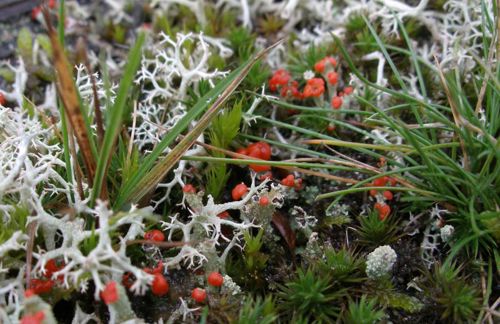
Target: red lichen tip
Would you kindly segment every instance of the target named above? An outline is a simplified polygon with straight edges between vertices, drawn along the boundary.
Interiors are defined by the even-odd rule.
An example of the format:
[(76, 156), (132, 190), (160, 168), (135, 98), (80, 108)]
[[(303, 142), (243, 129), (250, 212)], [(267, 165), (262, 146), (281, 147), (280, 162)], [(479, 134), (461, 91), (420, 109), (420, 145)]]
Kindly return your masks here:
[(55, 283), (53, 280), (33, 279), (31, 279), (30, 283), (30, 287), (36, 295), (37, 294), (42, 294), (51, 292), (53, 287)]
[(194, 194), (196, 193), (196, 189), (193, 185), (189, 184), (187, 184), (183, 186), (183, 192), (186, 193)]
[(271, 148), (269, 144), (265, 142), (261, 141), (249, 145), (247, 148), (248, 155), (253, 157), (258, 158), (265, 160), (269, 160), (271, 157)]
[(291, 174), (289, 175), (283, 179), (282, 178), (281, 184), (285, 186), (292, 187), (296, 186), (295, 185), (295, 179), (294, 175)]
[(248, 155), (248, 152), (246, 148), (240, 148), (236, 150), (236, 153), (243, 155)]
[(48, 7), (51, 9), (55, 9), (57, 6), (57, 1), (55, 0), (49, 0), (48, 3)]
[(230, 215), (228, 211), (224, 211), (220, 213), (217, 216), (222, 219), (227, 219)]
[(27, 289), (24, 293), (25, 298), (29, 298), (37, 294), (35, 292), (33, 289)]
[(232, 199), (236, 201), (241, 199), (248, 191), (248, 187), (243, 183), (240, 183), (234, 187), (231, 194), (232, 194)]
[(36, 20), (41, 13), (41, 7), (39, 6), (37, 6), (33, 8), (31, 12), (31, 16), (32, 20)]
[(144, 270), (143, 271), (150, 274), (162, 274), (164, 270), (164, 267), (163, 262), (159, 261), (155, 267), (153, 268), (146, 267), (142, 269)]
[(42, 324), (42, 323), (45, 318), (45, 314), (43, 311), (39, 311), (32, 315), (24, 315), (21, 319), (20, 324)]
[(340, 109), (340, 108), (342, 105), (343, 101), (341, 97), (339, 96), (334, 96), (332, 99), (331, 104), (332, 108), (336, 109)]
[(224, 280), (222, 275), (218, 272), (211, 272), (208, 276), (207, 280), (209, 285), (213, 286), (218, 287), (222, 286)]
[(161, 242), (165, 240), (165, 235), (160, 230), (156, 229), (148, 231), (144, 235), (144, 239), (149, 240), (155, 241), (157, 242)]
[(325, 69), (325, 65), (326, 61), (323, 59), (315, 63), (314, 68), (315, 72), (319, 73), (323, 73)]
[(106, 305), (109, 305), (114, 303), (119, 300), (119, 296), (117, 288), (117, 283), (114, 281), (110, 281), (105, 287), (103, 291), (101, 291), (100, 296), (103, 301)]
[(338, 82), (338, 73), (337, 73), (333, 71), (327, 74), (327, 77), (329, 84), (334, 85), (336, 85)]
[(155, 273), (154, 275), (154, 279), (152, 283), (152, 293), (157, 296), (162, 296), (168, 293), (169, 289), (169, 284), (165, 277), (161, 274), (159, 273)]
[(319, 97), (323, 94), (325, 90), (325, 86), (324, 81), (322, 78), (313, 78), (309, 80), (308, 79), (304, 89), (303, 94), (305, 98), (312, 97)]
[(337, 66), (337, 62), (335, 58), (331, 57), (326, 57), (321, 60), (315, 63), (314, 68), (314, 70), (318, 73), (322, 73), (325, 71), (326, 65), (328, 62), (332, 67), (336, 67)]
[[(54, 259), (49, 259), (45, 265), (45, 271), (46, 269), (45, 276), (46, 278), (51, 279), (54, 273), (55, 273), (61, 270), (65, 267), (65, 265), (64, 261), (57, 261)], [(63, 275), (59, 275), (57, 279), (61, 280), (63, 279)]]
[(382, 221), (384, 221), (388, 216), (391, 212), (391, 209), (389, 205), (387, 204), (376, 203), (374, 206), (374, 207), (377, 211), (379, 215), (379, 219)]
[(122, 285), (128, 289), (130, 289), (132, 286), (134, 282), (134, 279), (132, 273), (128, 272), (127, 272), (122, 275)]
[(335, 58), (333, 57), (327, 57), (328, 62), (334, 67), (338, 66), (337, 65), (337, 62)]
[(263, 206), (267, 206), (269, 203), (269, 198), (267, 196), (264, 196), (260, 197), (259, 201), (259, 205), (265, 207)]
[(373, 185), (378, 187), (385, 186), (387, 184), (388, 180), (388, 178), (386, 177), (380, 177), (378, 178), (373, 181)]
[(386, 200), (392, 200), (393, 198), (393, 193), (390, 191), (387, 190), (383, 192), (383, 195)]
[(192, 292), (191, 296), (196, 302), (201, 303), (206, 300), (207, 295), (205, 290), (200, 288), (194, 288)]
[(261, 175), (260, 174), (259, 180), (262, 181), (269, 179), (272, 179), (273, 175), (272, 172), (267, 172), (265, 173)]
[(276, 91), (279, 86), (283, 86), (287, 85), (291, 77), (289, 72), (283, 69), (280, 69), (276, 71), (275, 72), (269, 81), (269, 86), (271, 91)]

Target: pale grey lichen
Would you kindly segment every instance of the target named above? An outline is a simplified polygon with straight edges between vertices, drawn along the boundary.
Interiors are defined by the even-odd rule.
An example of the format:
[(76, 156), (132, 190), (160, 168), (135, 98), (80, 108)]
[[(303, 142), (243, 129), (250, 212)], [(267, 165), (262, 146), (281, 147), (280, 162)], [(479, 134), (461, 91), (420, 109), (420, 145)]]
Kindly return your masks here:
[(429, 269), (435, 262), (439, 260), (440, 251), (439, 246), (441, 242), (441, 225), (445, 214), (450, 213), (445, 209), (440, 209), (438, 205), (435, 205), (429, 212), (429, 221), (424, 231), (424, 236), (422, 242), (420, 246), (421, 255), (422, 259)]
[(234, 296), (242, 293), (241, 289), (239, 285), (235, 283), (231, 277), (227, 275), (224, 275), (223, 277), (224, 279), (222, 288), (222, 292)]
[(388, 275), (391, 271), (397, 259), (397, 254), (390, 246), (386, 245), (377, 248), (367, 256), (366, 267), (366, 272), (369, 278), (373, 279), (377, 279)]
[(453, 226), (448, 224), (448, 225), (443, 226), (440, 230), (440, 232), (441, 238), (443, 242), (449, 242), (449, 241), (453, 235), (455, 230)]

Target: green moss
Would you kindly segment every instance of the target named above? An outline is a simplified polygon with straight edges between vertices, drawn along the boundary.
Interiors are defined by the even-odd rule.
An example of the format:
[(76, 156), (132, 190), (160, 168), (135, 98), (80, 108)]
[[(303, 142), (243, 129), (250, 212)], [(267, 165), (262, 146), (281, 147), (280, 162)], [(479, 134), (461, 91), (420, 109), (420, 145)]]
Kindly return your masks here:
[(356, 228), (356, 233), (358, 234), (361, 244), (366, 245), (371, 247), (375, 247), (393, 242), (397, 240), (398, 228), (400, 227), (396, 219), (397, 215), (390, 215), (386, 220), (382, 221), (379, 219), (378, 215), (375, 211), (371, 211), (367, 216), (360, 215), (358, 218), (359, 224)]
[(462, 267), (458, 267), (454, 265), (437, 265), (432, 273), (427, 272), (426, 276), (427, 280), (424, 287), (425, 294), (434, 301), (442, 320), (452, 323), (468, 323), (477, 317), (480, 307), (480, 299), (478, 290), (468, 283), (460, 274)]
[(28, 27), (23, 27), (19, 32), (17, 40), (17, 50), (19, 55), (21, 56), (25, 63), (31, 65), (33, 52), (33, 37)]
[(330, 276), (323, 277), (315, 275), (313, 271), (309, 270), (305, 271), (298, 269), (295, 278), (281, 286), (279, 295), (281, 302), (280, 307), (283, 311), (287, 312), (287, 316), (294, 322), (299, 319), (306, 320), (317, 323), (332, 323), (339, 315), (340, 308), (338, 306), (343, 296), (344, 291), (340, 290), (331, 291), (331, 278)]
[(383, 311), (377, 310), (376, 305), (376, 300), (368, 298), (364, 294), (358, 302), (351, 301), (349, 302), (347, 311), (344, 316), (344, 323), (349, 324), (372, 324), (377, 323), (381, 321), (385, 315)]

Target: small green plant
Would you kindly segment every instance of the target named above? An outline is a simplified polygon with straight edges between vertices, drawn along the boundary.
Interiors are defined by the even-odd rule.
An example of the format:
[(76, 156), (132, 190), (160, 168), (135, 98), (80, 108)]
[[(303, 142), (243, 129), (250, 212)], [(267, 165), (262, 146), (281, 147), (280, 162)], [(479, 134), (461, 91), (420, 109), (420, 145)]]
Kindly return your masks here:
[(249, 273), (257, 273), (264, 269), (269, 258), (269, 256), (265, 254), (260, 251), (263, 245), (263, 236), (265, 231), (261, 228), (256, 236), (252, 236), (248, 230), (244, 234), (245, 243), (244, 254), (245, 264), (246, 268)]
[(324, 259), (316, 265), (321, 276), (331, 276), (335, 282), (343, 284), (361, 282), (363, 279), (363, 268), (364, 266), (363, 261), (358, 258), (356, 254), (344, 247), (337, 251), (332, 248), (327, 249), (324, 254)]
[(11, 212), (10, 217), (8, 221), (4, 221), (2, 225), (2, 229), (0, 232), (0, 243), (2, 243), (9, 239), (15, 231), (20, 230), (24, 230), (26, 226), (27, 221), (29, 214), (29, 210), (25, 207), (20, 204), (12, 208), (14, 212)]
[(427, 280), (424, 290), (428, 297), (434, 301), (441, 315), (441, 319), (448, 323), (466, 323), (476, 316), (480, 308), (479, 292), (467, 282), (460, 274), (462, 268), (453, 264), (450, 265), (441, 265), (435, 266), (434, 271), (426, 274)]
[(240, 312), (238, 321), (235, 323), (242, 324), (252, 324), (256, 323), (263, 324), (271, 324), (276, 322), (277, 318), (274, 302), (272, 298), (268, 296), (264, 299), (258, 298), (255, 299), (251, 298), (246, 298), (244, 302)]
[(278, 17), (273, 15), (268, 15), (266, 16), (260, 20), (260, 24), (259, 28), (262, 33), (265, 34), (274, 34), (280, 31), (285, 24), (285, 21)]
[(265, 231), (261, 228), (255, 236), (249, 231), (244, 231), (244, 237), (245, 245), (242, 253), (235, 254), (231, 254), (231, 257), (226, 264), (226, 269), (229, 275), (235, 279), (240, 285), (247, 287), (255, 291), (257, 291), (265, 286), (265, 280), (263, 275), (263, 271), (266, 267), (270, 256), (261, 251), (264, 244), (263, 237)]
[(328, 46), (326, 43), (325, 45), (319, 46), (311, 45), (305, 53), (298, 53), (291, 55), (290, 60), (289, 70), (294, 74), (301, 75), (306, 71), (314, 69), (314, 65), (323, 58), (327, 56), (328, 52)]
[[(238, 101), (231, 110), (227, 110), (217, 116), (212, 122), (209, 132), (209, 137), (212, 145), (223, 149), (227, 149), (234, 138), (238, 135), (242, 114), (242, 102)], [(218, 198), (225, 186), (229, 175), (226, 164), (221, 163), (219, 164), (213, 164), (209, 166), (205, 175), (206, 179), (206, 187), (207, 193), (211, 194), (216, 199)], [(223, 153), (215, 151), (211, 154), (215, 157), (224, 157)]]
[(356, 232), (360, 239), (361, 244), (369, 246), (378, 246), (391, 243), (397, 240), (398, 228), (398, 224), (394, 217), (389, 217), (383, 221), (380, 220), (378, 214), (373, 210), (366, 216), (361, 215), (358, 217), (359, 225), (356, 229)]
[(295, 278), (285, 284), (280, 290), (279, 296), (282, 302), (281, 307), (293, 321), (299, 318), (308, 319), (317, 323), (330, 323), (338, 317), (340, 308), (334, 303), (341, 300), (344, 292), (341, 290), (332, 291), (331, 277), (327, 276), (317, 276), (311, 269), (305, 270), (299, 269)]
[(228, 36), (228, 39), (232, 47), (235, 51), (237, 55), (240, 60), (245, 60), (249, 58), (253, 53), (255, 49), (254, 47), (255, 41), (255, 36), (251, 34), (249, 30), (243, 27), (238, 27), (231, 30)]
[(364, 294), (359, 301), (355, 302), (352, 300), (349, 302), (347, 311), (344, 316), (344, 323), (349, 324), (370, 324), (377, 323), (381, 321), (385, 315), (382, 310), (377, 310), (376, 305), (376, 300), (369, 298)]

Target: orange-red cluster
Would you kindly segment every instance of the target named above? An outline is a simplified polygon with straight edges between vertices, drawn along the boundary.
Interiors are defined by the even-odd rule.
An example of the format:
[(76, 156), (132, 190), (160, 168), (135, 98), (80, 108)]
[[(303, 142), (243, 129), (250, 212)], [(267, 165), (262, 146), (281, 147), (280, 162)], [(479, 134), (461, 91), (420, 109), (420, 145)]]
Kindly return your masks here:
[(389, 215), (391, 211), (391, 209), (389, 205), (385, 203), (377, 203), (379, 202), (375, 203), (374, 207), (377, 211), (379, 215), (379, 219), (382, 221), (384, 221)]
[(312, 78), (308, 80), (307, 81), (303, 93), (304, 98), (317, 97), (318, 97), (322, 96), (325, 91), (325, 83), (323, 79), (321, 78)]
[(234, 187), (231, 193), (234, 201), (241, 200), (244, 195), (248, 192), (248, 187), (242, 182)]
[[(169, 292), (169, 284), (163, 274), (164, 266), (161, 261), (153, 268), (147, 267), (143, 269), (144, 272), (155, 275), (154, 276), (151, 289), (153, 294), (157, 296), (162, 296)], [(165, 240), (165, 236), (163, 232), (157, 229), (154, 229), (149, 231), (144, 234), (144, 239), (152, 241), (161, 242)], [(133, 282), (130, 273), (125, 273), (122, 278), (122, 282), (125, 287), (130, 288)], [(183, 192), (197, 192), (192, 185), (184, 185)], [(185, 191), (186, 187), (190, 190)], [(190, 188), (187, 186), (192, 186)]]
[(327, 64), (330, 64), (332, 67), (336, 67), (337, 66), (337, 62), (335, 58), (331, 57), (326, 57), (318, 61), (314, 66), (314, 70), (318, 73), (324, 73), (327, 66)]
[[(382, 187), (387, 186), (388, 183), (391, 186), (395, 186), (397, 183), (396, 179), (387, 176), (379, 177), (371, 183), (367, 185), (377, 187)], [(382, 221), (386, 219), (390, 213), (391, 209), (389, 205), (384, 202), (382, 203), (378, 202), (373, 206), (378, 211), (379, 217)], [(384, 200), (389, 201), (393, 199), (393, 193), (388, 190), (384, 190), (382, 194)], [(377, 189), (370, 190), (370, 195), (375, 197), (378, 193)]]
[[(42, 294), (51, 292), (56, 282), (52, 278), (53, 274), (61, 270), (65, 267), (65, 263), (62, 261), (58, 263), (55, 259), (51, 259), (46, 262), (45, 267), (46, 271), (43, 278), (39, 279), (35, 278), (30, 280), (30, 292), (37, 294)], [(63, 275), (59, 275), (57, 278), (58, 282), (63, 280)]]
[(42, 294), (51, 292), (54, 285), (55, 285), (55, 281), (50, 279), (31, 279), (30, 284), (30, 289), (36, 294)]
[(295, 179), (294, 175), (290, 174), (281, 180), (281, 184), (285, 186), (294, 188), (297, 190), (303, 189), (302, 188), (302, 180), (301, 178)]
[[(237, 153), (259, 159), (268, 161), (271, 157), (271, 149), (270, 145), (265, 142), (261, 141), (249, 145), (245, 148), (241, 148), (237, 150)], [(267, 165), (262, 165), (250, 164), (249, 167), (256, 172), (270, 171), (271, 167)]]
[(345, 87), (342, 91), (337, 91), (336, 87), (339, 82), (339, 74), (334, 70), (338, 64), (335, 58), (328, 56), (320, 60), (314, 64), (314, 71), (322, 76), (318, 77), (313, 77), (307, 80), (302, 93), (299, 89), (299, 85), (297, 81), (293, 80), (290, 73), (284, 69), (280, 69), (275, 72), (269, 81), (269, 86), (271, 91), (280, 91), (281, 97), (286, 98), (300, 99), (315, 98), (322, 98), (326, 90), (325, 80), (330, 86), (336, 86), (333, 88), (329, 88), (330, 91), (334, 91), (334, 93), (330, 93), (331, 97), (330, 105), (334, 109), (341, 109), (343, 102), (343, 97), (353, 93), (353, 87), (349, 86)]
[(269, 81), (270, 90), (274, 92), (279, 90), (282, 97), (292, 97), (296, 99), (302, 99), (303, 97), (302, 93), (299, 91), (298, 87), (299, 85), (297, 81), (291, 80), (291, 76), (289, 72), (283, 69), (278, 69), (273, 75)]

